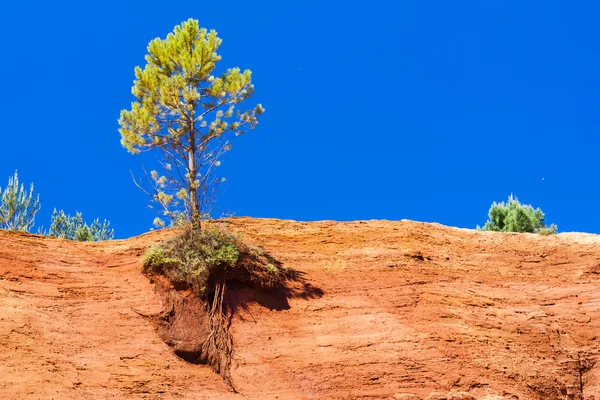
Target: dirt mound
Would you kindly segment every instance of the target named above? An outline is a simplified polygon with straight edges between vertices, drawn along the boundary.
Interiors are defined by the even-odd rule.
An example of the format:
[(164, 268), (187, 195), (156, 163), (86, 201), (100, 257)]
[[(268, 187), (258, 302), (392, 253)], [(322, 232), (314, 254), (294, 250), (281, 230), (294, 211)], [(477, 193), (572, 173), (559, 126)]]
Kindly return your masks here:
[(281, 292), (263, 294), (250, 289), (232, 288), (228, 301), (238, 304), (232, 324), (236, 353), (232, 375), (240, 394), (235, 394), (210, 368), (187, 361), (194, 358), (194, 338), (205, 328), (192, 298), (180, 292), (169, 299), (169, 288), (154, 284), (141, 274), (140, 258), (146, 248), (173, 233), (165, 230), (126, 240), (101, 243), (80, 243), (0, 231), (0, 399), (11, 399), (375, 399), (600, 399), (600, 313), (600, 237), (573, 233), (550, 236), (480, 232), (408, 221), (308, 222), (236, 218), (223, 223), (243, 234), (247, 241), (261, 245), (284, 266), (295, 269), (302, 278)]

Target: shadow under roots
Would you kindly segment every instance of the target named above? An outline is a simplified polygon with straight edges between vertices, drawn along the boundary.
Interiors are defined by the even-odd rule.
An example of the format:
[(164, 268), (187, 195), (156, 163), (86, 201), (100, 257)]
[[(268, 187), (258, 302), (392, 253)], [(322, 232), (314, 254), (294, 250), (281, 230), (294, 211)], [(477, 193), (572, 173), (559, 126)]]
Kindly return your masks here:
[(178, 350), (174, 350), (175, 355), (176, 355), (183, 360), (191, 364), (200, 365), (206, 364), (202, 362), (201, 361), (202, 351), (192, 351)]
[(283, 275), (279, 283), (269, 288), (260, 287), (250, 284), (244, 276), (226, 274), (212, 278), (207, 287), (213, 288), (203, 299), (187, 286), (178, 284), (174, 285), (165, 275), (149, 274), (157, 292), (163, 298), (164, 312), (151, 318), (157, 326), (157, 331), (162, 340), (171, 347), (177, 356), (188, 363), (199, 365), (208, 365), (223, 378), (233, 391), (237, 392), (231, 376), (231, 369), (234, 356), (234, 340), (230, 332), (231, 323), (237, 312), (241, 310), (248, 311), (249, 303), (255, 303), (267, 308), (278, 311), (290, 309), (289, 300), (295, 298), (309, 299), (323, 296), (323, 291), (307, 282), (303, 273), (287, 268), (283, 268), (281, 264), (269, 256), (270, 260)]
[(225, 297), (225, 306), (230, 314), (233, 315), (240, 310), (248, 311), (248, 304), (255, 303), (260, 305), (273, 311), (279, 311), (291, 309), (289, 302), (290, 299), (313, 299), (322, 297), (324, 294), (323, 290), (307, 282), (303, 272), (287, 269), (289, 276), (280, 284), (268, 290), (261, 290), (244, 284), (235, 280), (228, 282), (229, 291)]

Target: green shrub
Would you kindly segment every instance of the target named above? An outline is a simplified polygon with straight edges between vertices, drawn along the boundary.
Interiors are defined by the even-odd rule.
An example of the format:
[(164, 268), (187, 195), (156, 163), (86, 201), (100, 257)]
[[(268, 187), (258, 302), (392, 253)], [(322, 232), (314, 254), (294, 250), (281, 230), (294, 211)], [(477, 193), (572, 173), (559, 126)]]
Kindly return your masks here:
[(86, 225), (83, 226), (78, 228), (75, 233), (75, 240), (78, 241), (92, 241), (92, 234), (90, 228)]
[(195, 230), (188, 226), (184, 227), (179, 235), (158, 246), (151, 247), (147, 252), (143, 260), (144, 270), (151, 273), (161, 273), (165, 275), (175, 284), (188, 286), (198, 295), (205, 298), (213, 293), (213, 285), (221, 279), (228, 281), (235, 281), (264, 289), (271, 287), (282, 281), (284, 277), (284, 271), (275, 266), (270, 258), (262, 252), (253, 247), (244, 244), (237, 236), (224, 232), (213, 225), (201, 230)]
[(33, 182), (28, 193), (23, 185), (19, 186), (18, 175), (15, 170), (14, 177), (9, 177), (8, 184), (3, 193), (0, 188), (0, 229), (29, 232), (33, 226), (35, 221), (35, 216), (40, 209), (39, 196), (33, 198)]
[(165, 249), (159, 246), (153, 246), (146, 251), (143, 261), (144, 271), (147, 272), (161, 273), (165, 267), (174, 264), (179, 264), (178, 260), (169, 257), (169, 252)]
[(510, 194), (508, 202), (493, 203), (488, 213), (489, 219), (482, 229), (488, 231), (541, 233), (546, 235), (556, 233), (558, 227), (553, 224), (547, 227), (544, 223), (545, 214), (539, 208), (535, 209), (530, 205), (521, 204), (517, 198)]
[(542, 235), (547, 235), (556, 234), (558, 229), (556, 224), (552, 224), (549, 226), (543, 227), (538, 229), (537, 232), (538, 233)]
[(110, 228), (110, 221), (104, 220), (102, 224), (97, 218), (90, 226), (83, 221), (82, 213), (76, 212), (75, 216), (68, 215), (62, 210), (58, 211), (54, 209), (51, 219), (50, 228), (48, 232), (40, 232), (52, 237), (57, 237), (66, 239), (80, 241), (94, 241), (109, 240), (114, 238), (114, 230)]

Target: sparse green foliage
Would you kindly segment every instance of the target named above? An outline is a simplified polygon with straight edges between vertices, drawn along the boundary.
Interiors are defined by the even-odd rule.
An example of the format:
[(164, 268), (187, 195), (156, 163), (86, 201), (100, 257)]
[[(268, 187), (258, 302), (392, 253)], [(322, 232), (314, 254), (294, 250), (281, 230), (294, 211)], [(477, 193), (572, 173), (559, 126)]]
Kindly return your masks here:
[(530, 205), (522, 205), (517, 198), (511, 195), (506, 203), (493, 203), (488, 213), (489, 219), (482, 229), (489, 231), (542, 233), (546, 235), (556, 233), (558, 227), (553, 224), (547, 227), (544, 223), (545, 214), (539, 208), (535, 209)]
[(49, 236), (62, 238), (70, 240), (83, 241), (94, 241), (109, 240), (114, 238), (114, 230), (110, 228), (110, 222), (105, 220), (101, 223), (97, 218), (90, 226), (83, 221), (82, 213), (76, 212), (75, 216), (68, 215), (62, 210), (58, 211), (54, 209), (49, 230), (46, 234)]
[[(220, 164), (219, 157), (231, 148), (228, 138), (254, 129), (258, 122), (258, 116), (265, 111), (260, 104), (252, 107), (244, 107), (243, 102), (251, 97), (254, 91), (251, 79), (251, 71), (232, 68), (217, 76), (212, 74), (221, 58), (217, 51), (222, 41), (214, 30), (209, 31), (200, 27), (197, 20), (191, 19), (178, 26), (164, 39), (156, 38), (148, 44), (145, 68), (136, 67), (134, 84), (132, 92), (136, 99), (129, 110), (122, 110), (119, 120), (122, 145), (130, 152), (134, 154), (144, 150), (158, 149), (165, 155), (161, 173), (155, 170), (147, 174), (153, 188), (149, 190), (138, 184), (160, 207), (163, 215), (172, 220), (185, 219), (200, 227), (200, 220), (207, 213), (215, 186), (223, 180), (215, 177), (215, 170)], [(154, 223), (161, 228), (166, 223), (158, 217)]]
[(99, 219), (96, 218), (90, 226), (89, 228), (92, 240), (95, 241), (111, 240), (114, 239), (114, 230), (110, 226), (110, 221), (106, 220), (106, 219), (101, 223)]
[(555, 224), (551, 224), (550, 226), (546, 226), (538, 229), (537, 232), (538, 233), (542, 235), (549, 235), (556, 234), (558, 230), (557, 225)]
[(145, 272), (165, 274), (172, 282), (189, 286), (200, 296), (205, 297), (214, 291), (210, 288), (206, 289), (210, 282), (214, 283), (221, 278), (235, 280), (262, 288), (271, 287), (282, 281), (284, 274), (263, 252), (258, 252), (241, 242), (235, 235), (229, 234), (213, 226), (201, 230), (193, 229), (187, 225), (180, 235), (166, 242), (160, 246), (153, 246), (147, 251), (143, 261)]
[(57, 237), (66, 239), (75, 240), (77, 229), (83, 225), (83, 221), (82, 214), (77, 212), (75, 216), (66, 215), (62, 209), (59, 213), (55, 208), (52, 215), (50, 227), (47, 235), (53, 237)]
[(144, 269), (147, 272), (157, 273), (161, 273), (165, 270), (173, 266), (177, 267), (180, 262), (176, 259), (169, 257), (169, 251), (160, 246), (153, 246), (146, 251), (143, 261)]
[(3, 193), (0, 188), (0, 229), (29, 232), (35, 223), (35, 215), (40, 210), (39, 195), (34, 198), (33, 195), (34, 184), (31, 184), (29, 192), (25, 190), (23, 185), (19, 186), (18, 175), (15, 170), (14, 177), (9, 177), (8, 184)]
[(93, 238), (91, 230), (87, 225), (84, 225), (76, 230), (75, 239), (77, 241), (93, 241)]

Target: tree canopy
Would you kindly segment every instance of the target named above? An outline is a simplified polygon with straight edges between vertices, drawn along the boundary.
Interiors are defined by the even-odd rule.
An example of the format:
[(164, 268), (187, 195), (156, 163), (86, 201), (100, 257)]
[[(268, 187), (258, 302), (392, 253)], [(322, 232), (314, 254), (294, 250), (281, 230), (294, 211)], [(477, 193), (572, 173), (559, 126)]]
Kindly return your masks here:
[(15, 170), (14, 177), (9, 177), (8, 184), (3, 193), (0, 188), (0, 229), (29, 232), (35, 223), (35, 216), (40, 209), (39, 195), (34, 198), (33, 195), (34, 186), (32, 182), (29, 192), (24, 188), (23, 184), (19, 185), (18, 173)]
[(68, 215), (62, 210), (59, 211), (55, 208), (52, 215), (50, 227), (48, 232), (41, 231), (42, 234), (53, 237), (57, 237), (70, 240), (83, 241), (95, 241), (110, 240), (114, 238), (114, 231), (110, 226), (110, 221), (104, 220), (101, 224), (99, 219), (95, 219), (91, 225), (84, 222), (81, 212), (76, 212), (75, 216)]
[(556, 233), (557, 229), (556, 225), (546, 226), (544, 222), (545, 215), (541, 209), (535, 209), (530, 205), (521, 204), (518, 199), (511, 194), (506, 203), (502, 202), (498, 203), (494, 202), (490, 208), (488, 213), (489, 219), (482, 229), (489, 231), (516, 232), (537, 232), (547, 234)]
[[(144, 189), (161, 208), (162, 214), (172, 220), (187, 219), (198, 225), (209, 204), (215, 185), (222, 180), (215, 176), (215, 170), (220, 164), (219, 157), (230, 148), (229, 137), (238, 135), (255, 128), (258, 122), (258, 116), (264, 112), (262, 105), (246, 106), (244, 101), (249, 99), (254, 92), (250, 69), (231, 68), (218, 75), (214, 74), (221, 57), (217, 52), (222, 42), (215, 31), (201, 28), (197, 20), (189, 19), (178, 26), (164, 39), (157, 38), (148, 43), (145, 67), (135, 67), (135, 79), (132, 92), (136, 99), (129, 110), (122, 110), (119, 120), (122, 145), (131, 153), (154, 149), (160, 150), (164, 156), (160, 171), (152, 170), (148, 175), (152, 189)], [(157, 219), (155, 223), (163, 225), (163, 220)]]

